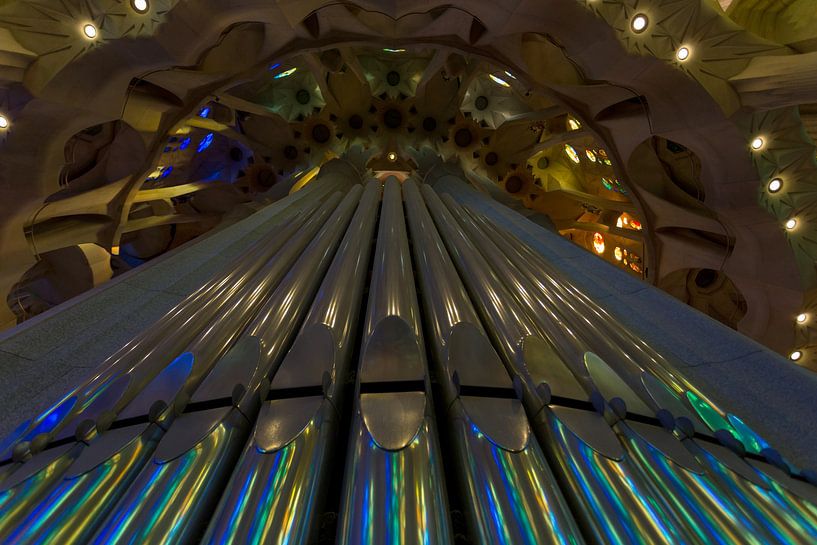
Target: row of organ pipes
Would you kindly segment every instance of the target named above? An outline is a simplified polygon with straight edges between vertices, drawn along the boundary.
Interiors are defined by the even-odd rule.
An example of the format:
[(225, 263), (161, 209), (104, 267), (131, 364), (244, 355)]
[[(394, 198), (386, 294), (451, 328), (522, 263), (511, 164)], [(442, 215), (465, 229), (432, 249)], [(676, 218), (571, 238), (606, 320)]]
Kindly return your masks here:
[(747, 451), (735, 427), (736, 418), (718, 408), (676, 372), (674, 364), (616, 321), (513, 233), (413, 176), (401, 184), (394, 176), (381, 183), (342, 166), (313, 180), (310, 194), (290, 204), (267, 236), (95, 369), (91, 376), (43, 414), (24, 423), (0, 444), (0, 542), (10, 544), (133, 544), (140, 543), (267, 544), (336, 543), (346, 545), (481, 543), (485, 544), (809, 544), (817, 542), (817, 494), (806, 473), (794, 472), (774, 450)]

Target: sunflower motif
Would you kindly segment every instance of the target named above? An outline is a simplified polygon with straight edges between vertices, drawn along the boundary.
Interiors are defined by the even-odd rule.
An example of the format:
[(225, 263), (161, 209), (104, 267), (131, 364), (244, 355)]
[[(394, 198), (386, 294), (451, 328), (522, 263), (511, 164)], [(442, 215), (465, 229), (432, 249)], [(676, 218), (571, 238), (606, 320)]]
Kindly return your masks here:
[(526, 168), (518, 168), (508, 172), (502, 180), (501, 185), (506, 192), (515, 198), (523, 199), (529, 195), (534, 187), (534, 177)]
[(480, 147), (482, 141), (483, 131), (477, 122), (460, 115), (449, 131), (449, 142), (459, 153), (473, 151)]
[(301, 126), (301, 130), (303, 137), (308, 144), (308, 155), (310, 159), (310, 164), (314, 164), (316, 160), (320, 161), (329, 150), (336, 151), (340, 146), (340, 141), (336, 135), (336, 128), (329, 118), (322, 115), (315, 115), (306, 119)]
[(257, 162), (247, 167), (245, 179), (251, 193), (264, 193), (273, 187), (280, 179), (273, 166), (269, 164)]
[(493, 180), (497, 180), (501, 178), (503, 174), (509, 170), (509, 166), (507, 161), (499, 151), (489, 144), (480, 148), (479, 151), (480, 166), (485, 170), (487, 176)]
[(379, 129), (388, 132), (400, 132), (404, 131), (408, 124), (410, 116), (409, 110), (410, 106), (406, 101), (393, 99), (388, 99), (384, 100), (375, 100), (374, 106), (377, 116)]

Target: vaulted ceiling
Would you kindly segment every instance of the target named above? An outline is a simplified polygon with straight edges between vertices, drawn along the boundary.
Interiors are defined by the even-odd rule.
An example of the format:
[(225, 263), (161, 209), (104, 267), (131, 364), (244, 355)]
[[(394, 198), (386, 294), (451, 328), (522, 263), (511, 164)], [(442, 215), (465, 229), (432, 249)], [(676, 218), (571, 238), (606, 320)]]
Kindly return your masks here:
[(443, 4), (415, 1), (336, 3), (314, 0), (223, 0), (209, 2), (105, 0), (22, 0), (0, 2), (0, 125), (6, 122), (0, 143), (0, 254), (0, 291), (8, 295), (1, 322), (8, 324), (32, 316), (75, 294), (224, 223), (233, 221), (305, 183), (326, 159), (365, 147), (371, 171), (408, 171), (429, 151), (461, 164), (471, 184), (619, 266), (782, 353), (801, 350), (800, 364), (817, 367), (817, 302), (813, 294), (817, 284), (817, 167), (813, 137), (817, 121), (817, 35), (808, 0), (778, 1), (646, 0), (458, 1)]

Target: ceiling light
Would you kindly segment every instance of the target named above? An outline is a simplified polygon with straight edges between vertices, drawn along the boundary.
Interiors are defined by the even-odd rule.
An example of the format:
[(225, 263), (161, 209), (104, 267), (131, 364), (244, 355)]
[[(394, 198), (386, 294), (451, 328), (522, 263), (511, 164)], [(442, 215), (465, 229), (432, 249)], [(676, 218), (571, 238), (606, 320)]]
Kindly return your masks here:
[(5, 115), (0, 115), (0, 129), (5, 129), (9, 127), (10, 123), (8, 119)]
[(142, 14), (147, 12), (149, 7), (148, 0), (131, 0), (131, 7), (138, 13)]
[(808, 314), (804, 313), (800, 313), (796, 318), (797, 323), (802, 324), (806, 322), (808, 318)]
[(389, 152), (387, 155), (388, 160), (392, 162), (395, 162), (397, 158), (397, 154), (394, 152)]
[(768, 191), (771, 193), (775, 193), (779, 191), (782, 187), (782, 180), (779, 178), (774, 178), (769, 182), (768, 187)]
[(751, 142), (751, 146), (753, 150), (759, 150), (763, 147), (764, 143), (764, 142), (763, 138), (759, 137), (757, 137)]
[(797, 225), (797, 221), (795, 218), (791, 218), (785, 222), (785, 228), (788, 230), (793, 230)]
[(684, 61), (688, 59), (691, 53), (689, 48), (685, 46), (683, 46), (678, 49), (676, 53), (676, 58), (680, 61)]
[(631, 26), (632, 30), (637, 33), (640, 33), (644, 31), (648, 25), (648, 18), (643, 14), (638, 14), (632, 19)]
[(384, 53), (385, 52), (392, 53), (401, 53), (407, 51), (404, 49), (400, 48), (396, 49), (390, 48), (383, 48)]
[(97, 37), (97, 28), (92, 24), (88, 23), (83, 26), (82, 30), (84, 35), (89, 39), (93, 39)]
[(510, 87), (510, 84), (508, 83), (504, 80), (492, 74), (489, 74), (489, 77), (496, 83), (504, 87)]
[(794, 350), (789, 356), (790, 359), (795, 362), (801, 359), (803, 354), (801, 350)]

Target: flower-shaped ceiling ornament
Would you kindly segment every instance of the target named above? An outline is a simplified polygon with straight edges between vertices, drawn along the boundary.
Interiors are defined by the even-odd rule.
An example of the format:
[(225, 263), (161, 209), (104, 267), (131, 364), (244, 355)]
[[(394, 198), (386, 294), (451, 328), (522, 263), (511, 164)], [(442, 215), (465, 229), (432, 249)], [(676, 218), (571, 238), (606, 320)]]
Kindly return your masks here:
[(515, 92), (505, 80), (500, 83), (486, 75), (486, 76), (474, 78), (466, 92), (460, 109), (478, 122), (483, 123), (491, 129), (495, 129), (502, 125), (508, 118), (529, 112), (529, 108), (515, 96)]
[[(797, 210), (813, 206), (817, 201), (817, 164), (815, 164), (815, 145), (802, 130), (802, 125), (797, 108), (786, 108), (756, 113), (741, 124), (749, 141), (754, 136), (760, 136), (764, 143), (760, 150), (749, 150), (760, 176), (759, 195), (760, 203), (778, 220), (783, 221)], [(769, 192), (769, 185), (772, 179), (781, 180), (781, 187), (773, 192)]]
[(0, 9), (0, 28), (9, 30), (21, 46), (38, 55), (38, 74), (43, 83), (70, 62), (89, 51), (99, 47), (108, 41), (126, 37), (152, 35), (178, 0), (149, 0), (146, 13), (138, 13), (132, 7), (129, 0), (94, 0), (69, 2), (52, 0), (22, 0), (14, 2), (4, 2)]
[(336, 136), (336, 129), (333, 123), (327, 118), (322, 115), (315, 115), (307, 118), (303, 123), (301, 127), (302, 137), (308, 144), (308, 152), (309, 164), (322, 164), (328, 152), (331, 155), (336, 154), (341, 148), (340, 141)]
[(411, 97), (415, 95), (418, 85), (428, 62), (422, 59), (412, 58), (400, 61), (386, 62), (374, 57), (360, 57), (360, 63), (365, 72), (365, 76), (371, 89), (371, 95), (380, 96), (384, 94), (391, 98), (396, 98), (400, 96)]
[(115, 37), (132, 37), (153, 35), (158, 27), (164, 20), (167, 13), (177, 4), (179, 0), (148, 0), (147, 9), (143, 14), (134, 10), (130, 0), (107, 0), (99, 3), (101, 15), (99, 19), (101, 27), (108, 28)]
[(306, 69), (295, 66), (280, 66), (276, 65), (275, 69), (268, 71), (266, 75), (258, 80), (242, 84), (229, 90), (230, 94), (247, 101), (261, 105), (290, 122), (301, 121), (322, 109), (326, 103), (317, 81), (313, 73)]
[(292, 68), (286, 70), (282, 69), (272, 74), (253, 102), (261, 103), (272, 111), (288, 121), (300, 120), (309, 116), (323, 108), (325, 102), (318, 84), (313, 74), (307, 70), (298, 68), (287, 74)]
[[(698, 81), (720, 104), (727, 113), (733, 112), (740, 107), (739, 98), (729, 83), (729, 78), (742, 71), (753, 55), (791, 55), (791, 50), (762, 38), (738, 26), (720, 11), (707, 3), (696, 0), (665, 0), (659, 3), (643, 0), (622, 0), (615, 2), (600, 2), (584, 0), (586, 5), (605, 20), (616, 32), (620, 41), (629, 52), (652, 56), (672, 63)], [(683, 58), (678, 56), (681, 47), (685, 49)], [(644, 27), (635, 25), (638, 20)]]
[[(101, 10), (97, 10), (88, 2), (56, 2), (52, 0), (22, 0), (18, 2), (6, 2), (0, 9), (0, 27), (9, 30), (22, 46), (39, 55), (41, 60), (48, 60), (50, 68), (58, 69), (89, 50), (97, 47), (106, 40), (118, 38), (113, 29), (102, 24), (104, 17)], [(84, 31), (85, 25), (93, 25), (93, 36), (87, 35)]]

